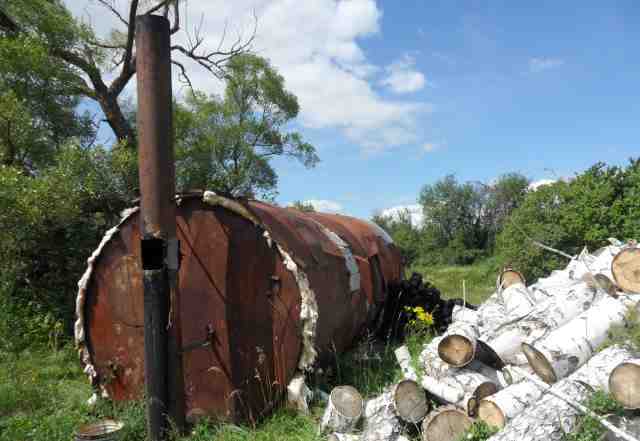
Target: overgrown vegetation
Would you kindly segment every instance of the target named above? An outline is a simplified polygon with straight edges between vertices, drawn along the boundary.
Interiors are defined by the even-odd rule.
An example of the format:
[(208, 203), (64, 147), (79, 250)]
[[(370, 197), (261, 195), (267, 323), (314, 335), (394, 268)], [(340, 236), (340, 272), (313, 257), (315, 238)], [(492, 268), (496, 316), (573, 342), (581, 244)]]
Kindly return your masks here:
[[(591, 416), (587, 415), (581, 415), (578, 419), (574, 432), (564, 434), (562, 441), (600, 441), (606, 432), (606, 430), (598, 420)], [(597, 390), (591, 394), (586, 404), (587, 407), (599, 416), (606, 416), (613, 415), (622, 416), (624, 408), (609, 394), (600, 390)]]
[(617, 344), (629, 346), (636, 352), (640, 352), (640, 313), (634, 308), (630, 308), (626, 316), (625, 324), (623, 325), (613, 327), (609, 330), (607, 339), (600, 349)]
[(593, 251), (608, 244), (607, 238), (613, 237), (624, 241), (640, 237), (640, 160), (632, 158), (626, 166), (609, 166), (600, 162), (569, 181), (560, 181), (528, 190), (528, 181), (520, 175), (510, 174), (503, 176), (492, 185), (460, 183), (452, 176), (448, 176), (432, 185), (425, 186), (419, 196), (425, 219), (423, 225), (414, 225), (408, 211), (394, 217), (374, 216), (374, 220), (388, 231), (401, 249), (407, 262), (417, 268), (444, 265), (462, 265), (488, 259), (497, 266), (511, 265), (521, 271), (529, 281), (547, 274), (552, 270), (566, 265), (566, 259), (535, 245), (534, 240), (575, 256), (586, 246)]
[(463, 435), (458, 438), (458, 441), (485, 441), (500, 430), (497, 427), (489, 426), (485, 421), (479, 420), (474, 422), (470, 428)]

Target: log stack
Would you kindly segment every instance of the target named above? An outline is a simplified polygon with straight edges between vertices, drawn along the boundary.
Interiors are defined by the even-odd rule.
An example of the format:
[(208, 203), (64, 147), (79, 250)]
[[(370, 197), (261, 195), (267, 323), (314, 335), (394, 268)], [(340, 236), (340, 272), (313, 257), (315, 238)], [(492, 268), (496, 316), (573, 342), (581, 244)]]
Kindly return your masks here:
[[(592, 254), (586, 250), (572, 259), (565, 269), (556, 271), (528, 286), (520, 273), (508, 267), (498, 277), (495, 292), (476, 310), (456, 305), (451, 314), (451, 323), (443, 334), (425, 345), (418, 357), (412, 356), (404, 345), (394, 351), (405, 380), (388, 388), (379, 396), (365, 402), (362, 425), (353, 426), (348, 434), (337, 433), (330, 439), (367, 441), (402, 439), (408, 427), (421, 428), (423, 441), (455, 441), (478, 419), (500, 430), (490, 440), (555, 440), (574, 428), (582, 401), (596, 388), (609, 392), (627, 409), (640, 409), (640, 355), (625, 347), (613, 346), (598, 352), (612, 326), (625, 324), (629, 308), (636, 308), (640, 295), (640, 248), (634, 243), (609, 245)], [(430, 410), (429, 402), (439, 404)]]

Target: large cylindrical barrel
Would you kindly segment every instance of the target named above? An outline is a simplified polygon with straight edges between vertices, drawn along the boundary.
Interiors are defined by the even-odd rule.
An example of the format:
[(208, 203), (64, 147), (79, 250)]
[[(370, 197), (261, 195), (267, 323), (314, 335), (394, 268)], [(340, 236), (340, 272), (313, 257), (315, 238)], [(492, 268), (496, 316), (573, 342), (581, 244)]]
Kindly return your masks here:
[[(177, 231), (181, 253), (179, 297), (182, 324), (185, 391), (187, 412), (192, 417), (210, 415), (233, 420), (258, 419), (274, 406), (297, 371), (310, 369), (346, 349), (378, 320), (390, 287), (402, 279), (401, 255), (387, 234), (375, 224), (345, 216), (303, 212), (255, 201), (234, 200), (206, 192), (177, 197)], [(78, 285), (76, 338), (86, 372), (96, 387), (117, 401), (140, 398), (144, 383), (143, 319), (143, 294), (140, 259), (138, 210), (128, 211), (120, 224), (109, 231), (88, 262), (88, 268)]]

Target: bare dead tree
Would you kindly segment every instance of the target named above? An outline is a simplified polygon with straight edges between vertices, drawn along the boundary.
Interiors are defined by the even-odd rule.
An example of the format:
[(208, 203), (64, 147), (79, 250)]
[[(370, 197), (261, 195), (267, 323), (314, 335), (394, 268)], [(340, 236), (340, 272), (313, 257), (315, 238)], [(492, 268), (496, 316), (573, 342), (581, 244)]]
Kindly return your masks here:
[[(171, 20), (171, 36), (181, 31), (186, 34), (186, 45), (173, 44), (171, 50), (193, 60), (201, 67), (218, 79), (225, 78), (225, 67), (231, 58), (250, 51), (257, 31), (257, 19), (254, 12), (254, 27), (248, 38), (239, 33), (237, 39), (225, 49), (226, 25), (219, 45), (213, 51), (205, 46), (203, 32), (203, 17), (199, 25), (192, 30), (182, 28), (180, 13), (180, 6), (183, 0), (156, 0), (149, 2), (144, 10), (140, 0), (131, 0), (126, 16), (119, 12), (113, 0), (97, 0), (109, 13), (113, 14), (125, 29), (124, 33), (115, 30), (110, 41), (102, 41), (95, 36), (73, 48), (63, 47), (51, 47), (51, 55), (69, 64), (79, 70), (77, 93), (96, 101), (100, 106), (110, 127), (118, 140), (133, 148), (136, 144), (135, 133), (118, 102), (118, 98), (136, 72), (135, 33), (136, 16), (150, 14), (162, 14)], [(103, 68), (98, 60), (105, 51), (111, 54), (111, 62), (118, 75), (108, 85), (104, 78)], [(20, 25), (0, 10), (0, 29), (15, 33), (20, 32)], [(179, 80), (192, 89), (192, 83), (189, 77), (187, 68), (180, 61), (174, 60), (173, 64), (179, 69)]]

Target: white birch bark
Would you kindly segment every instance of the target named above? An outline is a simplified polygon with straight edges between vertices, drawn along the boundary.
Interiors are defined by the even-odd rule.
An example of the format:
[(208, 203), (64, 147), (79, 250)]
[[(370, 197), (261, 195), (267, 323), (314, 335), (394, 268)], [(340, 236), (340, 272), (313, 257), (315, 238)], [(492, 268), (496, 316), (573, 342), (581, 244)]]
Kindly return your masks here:
[(404, 380), (390, 388), (374, 399), (368, 400), (365, 406), (365, 422), (361, 440), (366, 441), (379, 441), (395, 439), (401, 434), (403, 422), (416, 424), (423, 420), (429, 409), (429, 404), (423, 389), (415, 382), (411, 380)]
[[(555, 396), (546, 393), (541, 399), (521, 413), (508, 423), (503, 430), (491, 437), (488, 441), (557, 441), (561, 440), (565, 432), (570, 432), (574, 430), (579, 411)], [(580, 403), (587, 399), (591, 392), (579, 382), (585, 383), (592, 388), (608, 390), (608, 378), (614, 367), (623, 361), (633, 357), (630, 351), (619, 346), (612, 346), (595, 355), (586, 364), (573, 374), (553, 385), (552, 390), (571, 402)]]
[(602, 297), (590, 308), (569, 322), (549, 333), (544, 339), (540, 340), (534, 345), (523, 344), (523, 351), (530, 364), (539, 377), (550, 384), (570, 374), (588, 361), (594, 353), (596, 348), (603, 343), (611, 326), (623, 324), (629, 304), (628, 299), (623, 297), (616, 299), (609, 297)]
[(640, 358), (626, 360), (615, 367), (610, 375), (608, 383), (610, 391), (614, 398), (627, 409), (640, 409)]
[(393, 439), (400, 435), (402, 428), (402, 424), (395, 411), (395, 406), (393, 400), (393, 395), (389, 390), (377, 397), (366, 402), (364, 415), (365, 417), (364, 429), (361, 438), (362, 441), (384, 441), (389, 439)]
[(471, 323), (462, 321), (458, 321), (451, 324), (438, 345), (438, 354), (440, 358), (449, 364), (455, 367), (463, 367), (471, 362), (474, 358), (476, 352), (477, 342), (477, 338), (479, 338), (479, 330), (477, 326)]
[(507, 422), (511, 420), (526, 409), (530, 405), (542, 396), (542, 389), (530, 381), (523, 381), (505, 388), (498, 392), (481, 400), (478, 407), (478, 417), (489, 425), (499, 428), (503, 428)]
[(500, 388), (500, 384), (505, 382), (500, 380), (501, 376), (493, 369), (475, 360), (466, 368), (456, 368), (441, 360), (436, 350), (443, 337), (435, 337), (431, 343), (425, 346), (421, 354), (420, 359), (424, 367), (424, 372), (419, 383), (429, 392), (442, 402), (457, 406), (466, 411), (475, 410), (474, 399), (475, 403), (488, 394), (493, 393)]
[(338, 386), (333, 389), (330, 394), (328, 403), (320, 423), (319, 432), (324, 433), (329, 432), (348, 433), (354, 430), (363, 413), (363, 399), (359, 392), (354, 388), (350, 386)]
[(360, 441), (362, 435), (358, 434), (336, 433), (334, 433), (327, 436), (327, 441)]
[(418, 381), (418, 376), (416, 372), (411, 363), (411, 355), (407, 347), (403, 345), (397, 348), (394, 352), (397, 361), (400, 366), (403, 373), (404, 378), (409, 379), (414, 381)]
[(425, 345), (419, 357), (420, 362), (424, 369), (425, 375), (437, 379), (450, 375), (450, 370), (456, 369), (441, 359), (438, 353), (437, 349), (443, 338), (441, 335), (433, 339), (429, 344)]
[(595, 289), (584, 282), (573, 282), (557, 291), (555, 295), (537, 304), (526, 317), (503, 326), (481, 336), (481, 338), (507, 363), (518, 365), (523, 364), (526, 360), (521, 352), (521, 346), (523, 342), (532, 344), (546, 337), (550, 332), (571, 320), (592, 306), (594, 302), (602, 298), (605, 294)]
[(459, 305), (455, 305), (453, 309), (452, 316), (452, 322), (456, 322), (460, 321), (468, 323), (477, 326), (480, 317), (477, 310), (473, 310)]
[(432, 411), (422, 423), (422, 437), (423, 441), (458, 441), (461, 435), (471, 427), (472, 421), (464, 411), (450, 406), (445, 406)]
[(502, 296), (506, 317), (510, 319), (523, 316), (531, 312), (537, 302), (532, 293), (528, 290), (524, 284), (520, 283), (516, 283), (511, 285), (502, 292)]

